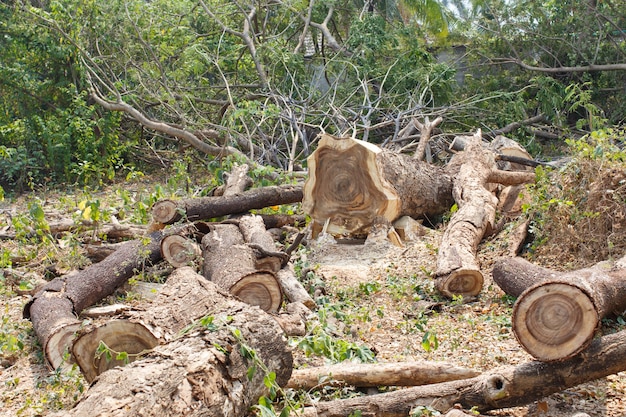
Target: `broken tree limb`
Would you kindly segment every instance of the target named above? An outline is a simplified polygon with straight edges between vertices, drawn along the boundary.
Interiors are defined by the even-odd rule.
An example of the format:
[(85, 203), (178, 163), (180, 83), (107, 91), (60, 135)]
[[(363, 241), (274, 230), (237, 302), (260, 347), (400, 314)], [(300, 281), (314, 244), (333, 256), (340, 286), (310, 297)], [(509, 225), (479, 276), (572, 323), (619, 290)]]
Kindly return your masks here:
[(251, 189), (236, 195), (217, 197), (208, 197), (179, 200), (161, 200), (155, 203), (152, 209), (153, 220), (158, 223), (167, 224), (172, 224), (184, 218), (191, 221), (210, 219), (227, 215), (245, 212), (250, 210), (285, 204), (296, 203), (302, 201), (302, 187), (297, 185), (284, 185), (282, 186), (271, 186)]
[(518, 297), (513, 309), (512, 328), (517, 339), (527, 352), (537, 359), (546, 361), (561, 360), (574, 356), (588, 345), (593, 338), (602, 318), (615, 314), (620, 314), (626, 310), (626, 257), (613, 262), (601, 262), (591, 267), (569, 272), (558, 272), (537, 266), (521, 258), (502, 258), (495, 263), (493, 273), (494, 281), (508, 294)]
[(45, 358), (50, 366), (55, 369), (65, 363), (64, 356), (71, 344), (74, 333), (82, 325), (76, 316), (84, 309), (111, 294), (121, 285), (143, 268), (161, 259), (160, 244), (164, 236), (175, 233), (182, 233), (187, 227), (180, 227), (153, 233), (148, 238), (126, 242), (101, 262), (92, 265), (77, 273), (57, 278), (45, 285), (24, 308), (24, 317), (31, 320), (36, 335), (42, 345)]
[(427, 116), (426, 116), (423, 124), (416, 119), (413, 119), (413, 123), (417, 126), (420, 131), (420, 140), (417, 147), (413, 157), (416, 160), (423, 161), (426, 152), (426, 148), (432, 134), (433, 129), (439, 125), (444, 119), (440, 116), (431, 122)]
[(218, 224), (213, 226), (212, 231), (202, 238), (202, 248), (204, 261), (203, 268), (203, 275), (220, 287), (250, 304), (261, 307), (265, 312), (277, 312), (282, 302), (282, 292), (273, 270), (258, 269), (257, 264), (257, 258), (254, 249), (246, 244), (238, 226), (233, 224)]
[(449, 209), (452, 204), (452, 178), (443, 169), (423, 162), (417, 162), (408, 156), (384, 150), (373, 144), (350, 138), (339, 138), (324, 134), (321, 138), (317, 149), (308, 159), (309, 177), (305, 183), (303, 193), (303, 210), (311, 217), (314, 238), (321, 231), (323, 226), (328, 223), (326, 232), (333, 235), (366, 235), (374, 219), (379, 215), (391, 222), (403, 215), (419, 218), (439, 215)]
[(491, 410), (525, 405), (568, 388), (626, 370), (626, 363), (623, 359), (626, 354), (626, 330), (594, 340), (589, 347), (578, 355), (562, 362), (550, 362), (532, 361), (516, 366), (508, 366), (491, 371), (474, 378), (415, 387), (375, 395), (317, 403), (313, 406), (305, 408), (300, 417), (335, 417), (346, 416), (358, 410), (363, 415), (374, 415), (378, 417), (406, 417), (415, 406), (429, 406), (443, 413), (458, 405), (465, 409), (477, 408), (481, 412)]
[[(187, 267), (182, 267), (172, 274), (157, 298), (144, 312), (139, 312), (132, 320), (161, 335), (161, 340), (170, 340), (165, 344), (154, 347), (126, 366), (109, 369), (98, 375), (85, 395), (72, 410), (63, 412), (64, 416), (85, 416), (104, 415), (131, 416), (141, 415), (160, 416), (245, 416), (261, 395), (267, 395), (269, 389), (265, 384), (265, 378), (270, 372), (275, 374), (275, 383), (282, 386), (289, 380), (293, 364), (291, 352), (280, 328), (273, 318), (256, 307), (238, 301)], [(89, 336), (88, 331), (79, 340)]]
[(298, 280), (295, 274), (292, 263), (288, 263), (287, 265), (277, 272), (277, 277), (283, 292), (287, 299), (291, 302), (300, 302), (310, 309), (314, 309), (316, 307), (316, 303)]
[(470, 369), (444, 363), (424, 361), (420, 362), (382, 363), (367, 364), (347, 363), (317, 367), (298, 369), (294, 370), (286, 387), (297, 389), (311, 389), (324, 384), (336, 383), (361, 387), (396, 386), (416, 386), (470, 378), (477, 376), (480, 372)]

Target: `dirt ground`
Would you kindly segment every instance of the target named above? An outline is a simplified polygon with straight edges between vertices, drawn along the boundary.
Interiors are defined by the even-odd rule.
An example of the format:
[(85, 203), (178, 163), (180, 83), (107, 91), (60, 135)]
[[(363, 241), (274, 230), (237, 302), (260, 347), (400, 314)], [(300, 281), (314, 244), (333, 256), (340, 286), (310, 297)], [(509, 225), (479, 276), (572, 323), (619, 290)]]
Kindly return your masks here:
[[(426, 229), (425, 235), (401, 248), (382, 242), (370, 244), (338, 244), (327, 241), (311, 242), (307, 251), (300, 251), (298, 262), (308, 267), (317, 281), (319, 295), (323, 295), (342, 312), (344, 319), (335, 319), (336, 336), (370, 348), (380, 362), (420, 361), (440, 361), (485, 371), (504, 365), (516, 365), (533, 359), (519, 346), (511, 331), (510, 320), (512, 302), (492, 281), (490, 270), (494, 259), (507, 253), (508, 233), (506, 227), (503, 232), (481, 243), (479, 256), (485, 277), (484, 289), (476, 299), (466, 303), (439, 298), (433, 286), (433, 275), (441, 230)], [(34, 338), (29, 322), (22, 319), (22, 309), (29, 295), (19, 295), (7, 287), (1, 295), (3, 329), (23, 329), (28, 336), (24, 341), (24, 348), (13, 354), (2, 352), (0, 371), (0, 416), (42, 416), (53, 410), (70, 407), (87, 387), (79, 373), (63, 374), (51, 372), (43, 365), (40, 348)], [(531, 417), (611, 417), (626, 416), (626, 372), (597, 381), (571, 388), (523, 407), (493, 411), (485, 414), (497, 416)], [(296, 366), (323, 364), (324, 358), (306, 355), (295, 349)], [(436, 336), (437, 345), (426, 350), (421, 343), (425, 330)]]

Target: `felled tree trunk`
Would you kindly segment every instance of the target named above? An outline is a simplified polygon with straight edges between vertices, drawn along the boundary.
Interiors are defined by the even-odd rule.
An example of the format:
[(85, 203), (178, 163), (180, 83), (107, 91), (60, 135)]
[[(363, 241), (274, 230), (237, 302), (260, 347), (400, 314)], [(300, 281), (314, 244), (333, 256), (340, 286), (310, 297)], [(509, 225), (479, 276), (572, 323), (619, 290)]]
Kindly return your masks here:
[(265, 312), (277, 312), (282, 302), (282, 292), (274, 272), (270, 269), (261, 269), (257, 267), (257, 257), (254, 249), (246, 243), (238, 226), (233, 224), (221, 224), (214, 226), (212, 231), (202, 238), (202, 247), (204, 260), (203, 275), (220, 287), (250, 304), (261, 307)]
[(322, 383), (328, 384), (332, 382), (360, 387), (397, 386), (415, 386), (471, 378), (481, 374), (474, 370), (443, 363), (422, 361), (421, 362), (384, 363), (366, 364), (344, 363), (319, 367), (297, 369), (292, 372), (291, 378), (287, 384), (287, 388), (304, 389), (312, 389)]
[(480, 129), (466, 144), (464, 151), (454, 157), (447, 169), (455, 173), (454, 178), (453, 195), (458, 207), (447, 225), (439, 247), (436, 272), (436, 286), (442, 294), (450, 297), (454, 295), (475, 296), (481, 291), (484, 279), (476, 256), (477, 248), (486, 233), (493, 229), (498, 202), (489, 185), (491, 183), (499, 183), (507, 185), (532, 181), (535, 173), (523, 172), (510, 172), (498, 170), (494, 153), (482, 146)]
[(81, 322), (76, 316), (84, 309), (111, 294), (121, 285), (145, 266), (152, 264), (161, 259), (160, 244), (164, 236), (185, 231), (185, 227), (152, 233), (147, 241), (137, 240), (128, 242), (120, 246), (117, 250), (100, 262), (92, 265), (77, 273), (57, 278), (45, 285), (24, 308), (24, 316), (32, 321), (35, 333), (42, 345), (45, 358), (50, 366), (54, 369), (64, 364), (64, 355), (71, 346), (74, 333), (80, 328)]
[(458, 405), (465, 409), (476, 407), (480, 412), (524, 405), (574, 386), (626, 370), (626, 363), (623, 359), (626, 354), (626, 330), (593, 341), (589, 347), (579, 355), (565, 361), (548, 363), (536, 361), (529, 362), (516, 366), (508, 366), (486, 373), (474, 378), (409, 388), (376, 395), (324, 402), (318, 402), (314, 406), (306, 408), (302, 416), (331, 417), (346, 416), (358, 410), (363, 415), (370, 415), (380, 417), (406, 417), (412, 408), (419, 406), (429, 406), (443, 413)]
[[(117, 362), (107, 363), (105, 359), (94, 360), (94, 350), (104, 335), (89, 327), (83, 330), (75, 346), (76, 356), (81, 359), (81, 365), (95, 363), (94, 368), (85, 375), (98, 375), (83, 399), (70, 411), (61, 415), (80, 416), (106, 415), (127, 416), (145, 415), (158, 416), (244, 416), (261, 395), (267, 395), (268, 389), (263, 379), (270, 373), (275, 373), (275, 384), (284, 386), (291, 375), (292, 357), (281, 329), (272, 317), (257, 308), (236, 300), (188, 267), (182, 267), (173, 272), (161, 292), (145, 311), (136, 313), (129, 320), (118, 320), (117, 334), (123, 334), (130, 324), (143, 327), (155, 335), (162, 344), (146, 351), (127, 366), (113, 368)], [(115, 339), (104, 339), (107, 346), (116, 345)]]
[(318, 147), (308, 159), (309, 177), (305, 183), (303, 193), (303, 210), (311, 216), (314, 237), (325, 227), (327, 232), (334, 235), (366, 235), (374, 219), (380, 216), (391, 222), (401, 216), (406, 215), (417, 218), (441, 215), (452, 205), (452, 179), (442, 168), (419, 162), (408, 156), (383, 150), (375, 145), (352, 138), (339, 138), (328, 135), (322, 135)]
[(165, 224), (172, 224), (184, 218), (191, 221), (206, 220), (231, 214), (243, 213), (253, 209), (259, 209), (271, 206), (295, 203), (302, 201), (302, 187), (295, 185), (286, 185), (282, 186), (273, 186), (251, 189), (238, 194), (218, 197), (209, 197), (178, 200), (161, 200), (155, 203), (152, 209), (153, 220), (158, 223)]
[(592, 340), (601, 319), (613, 314), (619, 314), (626, 310), (626, 257), (614, 262), (603, 262), (586, 269), (561, 273), (537, 266), (521, 258), (502, 258), (495, 263), (493, 273), (494, 281), (508, 294), (518, 297), (513, 309), (512, 328), (516, 337), (525, 350), (538, 359), (546, 361), (559, 360), (572, 357), (585, 348)]

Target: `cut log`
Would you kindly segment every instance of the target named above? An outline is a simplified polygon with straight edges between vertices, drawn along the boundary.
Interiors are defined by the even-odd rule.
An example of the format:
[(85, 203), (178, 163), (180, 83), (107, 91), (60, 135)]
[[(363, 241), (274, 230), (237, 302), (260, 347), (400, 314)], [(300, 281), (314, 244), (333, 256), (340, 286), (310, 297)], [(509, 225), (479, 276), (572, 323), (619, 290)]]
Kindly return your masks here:
[(277, 312), (282, 302), (282, 292), (274, 272), (270, 270), (258, 270), (257, 265), (257, 258), (254, 249), (245, 243), (244, 239), (238, 227), (232, 224), (223, 224), (214, 226), (212, 231), (202, 239), (202, 248), (204, 260), (203, 269), (203, 275), (220, 287), (250, 304), (258, 306), (268, 312)]
[(312, 389), (321, 385), (334, 384), (351, 385), (357, 387), (402, 386), (416, 386), (470, 378), (477, 376), (481, 372), (444, 363), (423, 361), (421, 362), (384, 363), (367, 364), (345, 363), (311, 368), (297, 369), (292, 372), (291, 378), (287, 384), (287, 388), (302, 389)]
[(183, 236), (177, 235), (172, 235), (164, 238), (161, 243), (161, 252), (163, 259), (176, 268), (196, 264), (200, 264), (201, 258), (201, 250), (199, 245), (194, 241)]
[(250, 167), (246, 164), (242, 165), (238, 165), (233, 168), (230, 173), (225, 173), (226, 179), (225, 183), (221, 186), (216, 188), (213, 193), (213, 196), (231, 196), (240, 194), (253, 185), (252, 179), (247, 176)]
[(420, 218), (440, 215), (452, 205), (452, 179), (443, 169), (421, 162), (417, 162), (409, 156), (383, 150), (375, 145), (352, 138), (339, 138), (324, 134), (321, 138), (318, 147), (308, 159), (309, 177), (305, 183), (303, 193), (303, 210), (311, 217), (313, 237), (317, 236), (327, 222), (326, 232), (335, 236), (346, 235), (366, 235), (372, 222), (377, 216), (381, 216), (391, 222), (403, 215)]
[[(169, 343), (157, 346), (126, 366), (109, 369), (98, 375), (85, 395), (73, 409), (59, 414), (65, 416), (88, 416), (101, 415), (134, 416), (139, 415), (162, 416), (245, 416), (261, 395), (267, 395), (268, 389), (264, 380), (270, 372), (275, 374), (275, 383), (282, 386), (289, 380), (293, 360), (282, 331), (273, 318), (257, 308), (238, 301), (187, 267), (182, 267), (172, 274), (158, 298), (145, 312), (138, 313), (133, 322), (162, 333), (162, 339), (171, 339)], [(85, 330), (79, 340), (91, 339), (93, 335)], [(98, 334), (90, 345), (96, 345)], [(86, 351), (85, 360), (91, 355)], [(103, 369), (112, 366), (105, 363)]]
[(577, 356), (561, 362), (552, 362), (548, 363), (537, 361), (528, 362), (517, 366), (508, 366), (468, 379), (408, 388), (381, 394), (318, 403), (305, 409), (301, 416), (332, 417), (343, 417), (360, 410), (362, 415), (370, 415), (380, 417), (406, 417), (412, 408), (419, 406), (428, 406), (444, 413), (457, 405), (465, 409), (477, 408), (481, 412), (490, 410), (521, 406), (574, 386), (626, 370), (626, 363), (623, 359), (626, 354), (626, 330), (594, 340), (587, 349)]
[(289, 263), (277, 273), (277, 277), (285, 297), (292, 303), (299, 302), (303, 304), (310, 309), (314, 309), (316, 306), (315, 302), (303, 286), (298, 280), (293, 269), (293, 264)]
[(71, 346), (74, 334), (82, 324), (76, 316), (84, 309), (111, 294), (121, 285), (143, 268), (161, 259), (160, 244), (164, 236), (174, 233), (180, 233), (187, 228), (179, 227), (170, 230), (152, 233), (147, 240), (130, 241), (122, 245), (113, 253), (99, 263), (92, 265), (77, 273), (57, 278), (45, 285), (24, 308), (24, 316), (32, 321), (34, 330), (43, 348), (44, 355), (49, 365), (54, 369), (65, 364), (64, 356)]
[(517, 339), (527, 352), (537, 359), (546, 361), (561, 360), (572, 357), (582, 350), (591, 342), (602, 318), (615, 314), (622, 314), (626, 308), (626, 257), (614, 262), (603, 262), (584, 269), (561, 273), (537, 266), (521, 258), (502, 258), (495, 263), (493, 273), (494, 281), (508, 294), (519, 297), (513, 308), (512, 329)]
[(153, 220), (158, 223), (171, 224), (184, 219), (192, 221), (201, 220), (206, 220), (231, 214), (243, 213), (253, 209), (259, 209), (271, 206), (296, 203), (302, 201), (302, 187), (295, 185), (287, 185), (283, 186), (273, 186), (251, 189), (236, 195), (217, 197), (209, 197), (178, 200), (161, 200), (155, 203), (152, 209)]

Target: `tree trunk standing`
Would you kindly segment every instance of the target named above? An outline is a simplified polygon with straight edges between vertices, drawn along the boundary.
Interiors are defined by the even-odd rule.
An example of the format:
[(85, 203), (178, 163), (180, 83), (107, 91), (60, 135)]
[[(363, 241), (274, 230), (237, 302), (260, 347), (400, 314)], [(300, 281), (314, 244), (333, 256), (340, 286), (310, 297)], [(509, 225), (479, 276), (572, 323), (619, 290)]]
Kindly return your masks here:
[(561, 360), (574, 356), (588, 345), (593, 338), (601, 319), (613, 314), (619, 314), (626, 310), (626, 256), (615, 262), (601, 262), (589, 268), (561, 273), (537, 266), (521, 258), (503, 258), (496, 262), (493, 273), (494, 281), (507, 293), (518, 297), (513, 309), (512, 324), (513, 332), (522, 346), (537, 359), (546, 361)]
[(266, 312), (277, 312), (282, 302), (282, 292), (274, 272), (270, 270), (262, 270), (257, 267), (257, 257), (253, 248), (246, 244), (238, 226), (233, 224), (220, 224), (214, 226), (212, 231), (202, 238), (202, 247), (204, 260), (203, 275), (220, 287), (250, 304), (259, 306)]
[(102, 261), (92, 265), (75, 274), (56, 278), (43, 287), (24, 308), (24, 316), (32, 321), (34, 330), (42, 345), (44, 354), (49, 365), (55, 369), (64, 363), (63, 356), (70, 346), (74, 332), (81, 326), (77, 316), (83, 309), (94, 304), (112, 293), (121, 285), (144, 267), (152, 264), (161, 259), (160, 244), (165, 235), (181, 232), (187, 228), (180, 227), (171, 230), (152, 233), (145, 241), (141, 240), (130, 241), (120, 246), (117, 250)]
[(373, 144), (350, 138), (338, 138), (328, 135), (323, 135), (316, 150), (308, 159), (309, 177), (305, 183), (303, 193), (303, 210), (312, 218), (314, 237), (326, 226), (328, 233), (336, 235), (366, 235), (374, 219), (379, 215), (391, 222), (402, 215), (414, 217), (438, 216), (452, 205), (451, 192), (451, 178), (441, 169), (425, 163), (417, 163), (409, 156), (385, 151)]
[(302, 187), (295, 185), (285, 185), (281, 186), (273, 186), (251, 189), (236, 195), (217, 197), (208, 197), (179, 200), (162, 200), (155, 203), (152, 209), (153, 220), (158, 223), (167, 224), (172, 224), (184, 218), (190, 221), (210, 219), (227, 215), (246, 212), (252, 209), (259, 209), (277, 205), (297, 203), (302, 200)]
[[(263, 379), (270, 371), (276, 374), (275, 383), (283, 387), (289, 380), (293, 364), (290, 350), (280, 328), (273, 318), (256, 307), (238, 301), (187, 267), (176, 269), (170, 277), (158, 297), (142, 312), (135, 313), (131, 320), (156, 334), (168, 344), (158, 346), (127, 366), (109, 369), (98, 376), (83, 399), (69, 412), (62, 415), (79, 416), (107, 415), (126, 416), (146, 415), (153, 416), (244, 416), (261, 395), (266, 395), (268, 391)], [(88, 361), (94, 355), (86, 350), (82, 358)], [(89, 339), (91, 334), (86, 330), (79, 340)], [(97, 340), (84, 345), (97, 346)]]
[(626, 354), (626, 330), (594, 340), (587, 349), (577, 356), (561, 362), (553, 362), (549, 363), (534, 361), (515, 366), (503, 367), (474, 378), (409, 388), (376, 395), (316, 403), (315, 406), (305, 408), (302, 417), (344, 417), (358, 410), (364, 415), (380, 417), (406, 417), (412, 408), (419, 406), (430, 406), (443, 413), (451, 409), (457, 404), (466, 410), (476, 406), (480, 412), (524, 405), (574, 386), (626, 370), (626, 363), (623, 359)]

